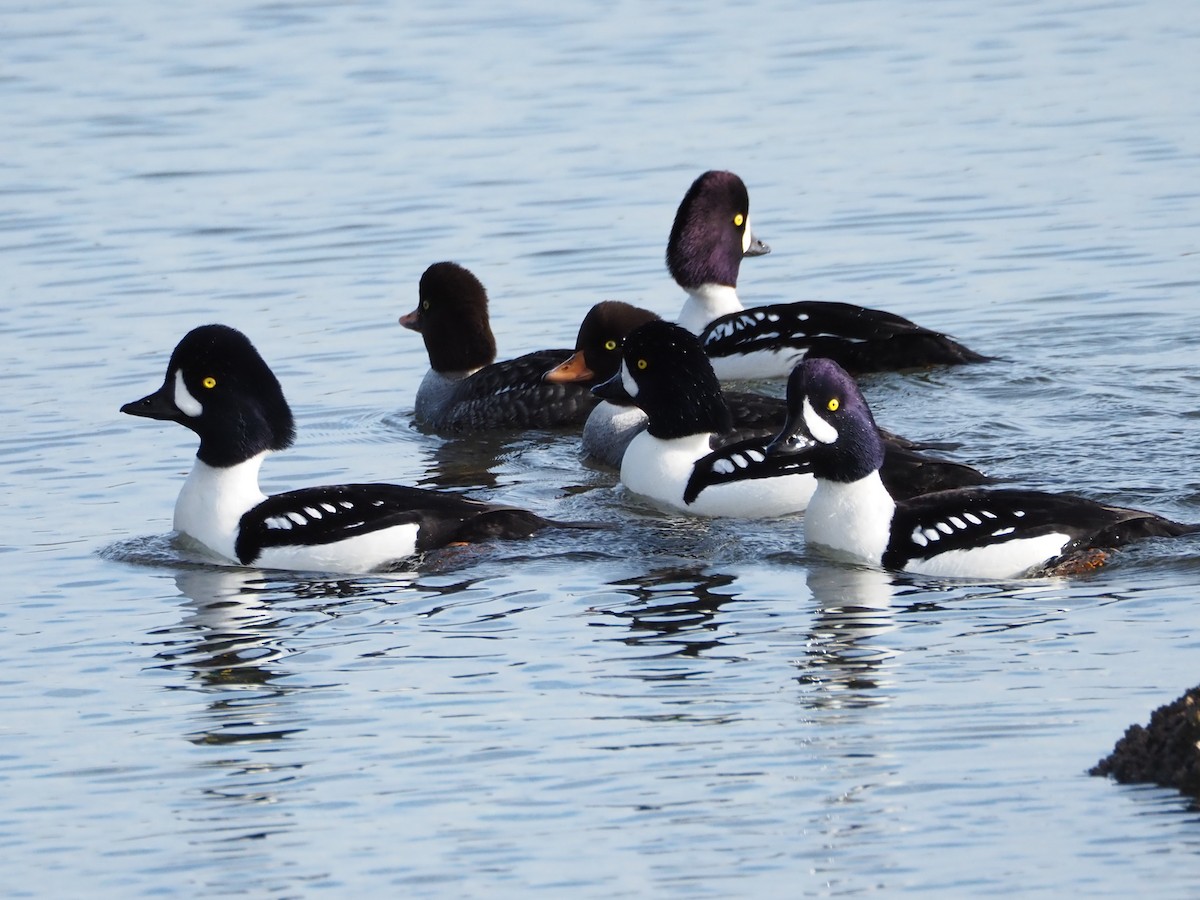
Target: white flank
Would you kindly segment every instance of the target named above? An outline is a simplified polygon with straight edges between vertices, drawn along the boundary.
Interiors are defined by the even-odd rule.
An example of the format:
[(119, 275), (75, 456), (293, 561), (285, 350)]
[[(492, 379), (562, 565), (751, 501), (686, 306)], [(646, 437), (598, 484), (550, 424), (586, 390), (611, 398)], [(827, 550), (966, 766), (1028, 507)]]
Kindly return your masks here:
[(943, 577), (966, 577), (988, 579), (1002, 579), (1022, 577), (1032, 569), (1057, 556), (1071, 539), (1068, 535), (1053, 533), (1037, 537), (1016, 539), (980, 547), (943, 552), (930, 559), (913, 559), (905, 567), (903, 571)]
[(707, 487), (690, 506), (683, 502), (683, 495), (696, 461), (710, 452), (710, 435), (706, 434), (662, 441), (643, 431), (635, 437), (625, 452), (621, 467), (621, 480), (628, 489), (646, 498), (659, 507), (692, 515), (746, 518), (764, 518), (799, 513), (806, 508), (816, 486), (815, 478), (806, 474), (796, 474), (772, 478), (738, 481)]
[(175, 373), (175, 379), (174, 402), (178, 409), (190, 417), (199, 417), (203, 412), (203, 405), (187, 390), (182, 371), (178, 368)]
[(238, 465), (225, 468), (212, 467), (197, 459), (181, 490), (175, 506), (174, 529), (231, 562), (236, 562), (235, 545), (238, 524), (242, 515), (265, 499), (258, 485), (258, 474), (266, 451)]
[(839, 434), (836, 428), (827, 422), (817, 414), (806, 396), (803, 401), (802, 412), (804, 421), (812, 437), (823, 444), (833, 444), (838, 440)]
[(896, 506), (876, 471), (850, 484), (820, 480), (806, 512), (805, 531), (807, 544), (823, 547), (856, 561), (880, 565), (889, 540), (891, 522)]
[(415, 523), (398, 525), (323, 545), (298, 545), (266, 548), (254, 565), (263, 568), (317, 571), (350, 574), (371, 572), (389, 564), (415, 555), (418, 527)]

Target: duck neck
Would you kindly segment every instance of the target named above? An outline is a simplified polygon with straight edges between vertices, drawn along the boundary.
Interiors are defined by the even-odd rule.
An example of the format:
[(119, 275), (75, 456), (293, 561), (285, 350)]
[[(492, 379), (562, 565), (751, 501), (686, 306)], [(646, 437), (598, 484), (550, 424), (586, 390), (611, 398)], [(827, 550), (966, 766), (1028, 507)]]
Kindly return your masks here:
[(737, 295), (736, 287), (714, 283), (706, 283), (693, 288), (686, 289), (688, 295), (677, 321), (680, 326), (696, 334), (700, 333), (715, 319), (721, 316), (743, 311), (744, 307)]

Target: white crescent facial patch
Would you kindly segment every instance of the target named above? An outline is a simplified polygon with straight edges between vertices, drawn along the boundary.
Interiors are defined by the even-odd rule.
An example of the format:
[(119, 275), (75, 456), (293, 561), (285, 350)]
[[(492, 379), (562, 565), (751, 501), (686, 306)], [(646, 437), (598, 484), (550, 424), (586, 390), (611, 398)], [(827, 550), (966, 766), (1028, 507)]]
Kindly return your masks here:
[(743, 242), (743, 254), (747, 253), (751, 246), (753, 237), (751, 228), (749, 215), (747, 215), (744, 223)]
[(181, 370), (177, 369), (175, 373), (175, 380), (174, 403), (181, 412), (190, 417), (199, 417), (203, 411), (203, 406), (187, 389)]
[(833, 444), (838, 440), (839, 434), (836, 428), (831, 425), (817, 414), (806, 396), (803, 401), (802, 413), (805, 424), (813, 438), (824, 444)]
[(631, 398), (635, 398), (638, 394), (638, 387), (636, 382), (630, 374), (624, 361), (622, 361), (620, 369), (622, 384), (626, 392)]

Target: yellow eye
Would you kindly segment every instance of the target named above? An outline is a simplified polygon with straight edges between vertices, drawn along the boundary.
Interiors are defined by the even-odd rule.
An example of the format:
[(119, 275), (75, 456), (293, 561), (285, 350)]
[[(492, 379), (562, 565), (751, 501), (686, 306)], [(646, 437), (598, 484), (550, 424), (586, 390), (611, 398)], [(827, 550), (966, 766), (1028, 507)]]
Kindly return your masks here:
[(837, 411), (840, 405), (838, 398), (831, 398), (827, 404), (827, 409), (831, 412)]
[(636, 365), (639, 370), (644, 370), (647, 368), (648, 364), (647, 360), (643, 359), (638, 359)]
[(740, 227), (742, 226), (745, 220), (743, 214), (737, 213), (733, 220), (735, 226)]
[(216, 385), (216, 380), (213, 376), (208, 376), (203, 379), (202, 383), (203, 387), (207, 389), (213, 389)]
[(421, 303), (422, 309), (427, 310), (430, 308), (430, 301), (426, 300)]
[(604, 346), (606, 350), (611, 351), (615, 350), (617, 346), (617, 342), (610, 339), (605, 342)]

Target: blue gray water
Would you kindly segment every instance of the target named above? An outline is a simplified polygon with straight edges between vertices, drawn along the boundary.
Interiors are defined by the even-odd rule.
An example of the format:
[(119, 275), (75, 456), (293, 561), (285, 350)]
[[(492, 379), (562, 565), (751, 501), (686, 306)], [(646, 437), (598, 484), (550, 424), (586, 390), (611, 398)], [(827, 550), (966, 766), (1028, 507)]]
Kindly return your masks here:
[[(0, 6), (0, 270), (3, 274), (0, 467), (0, 890), (7, 896), (529, 896), (1194, 895), (1200, 872), (1200, 818), (1169, 790), (1121, 787), (1084, 774), (1128, 726), (1199, 681), (1200, 543), (1141, 547), (1086, 579), (955, 585), (829, 566), (805, 550), (801, 522), (711, 523), (667, 518), (638, 506), (603, 473), (581, 467), (572, 435), (449, 441), (417, 433), (408, 418), (425, 359), (418, 338), (397, 326), (428, 263), (453, 258), (488, 285), (502, 354), (571, 344), (585, 309), (602, 298), (627, 299), (673, 317), (683, 301), (661, 262), (675, 206), (705, 168), (733, 168), (748, 182), (755, 230), (774, 251), (743, 266), (745, 300), (838, 299), (891, 309), (1004, 359), (981, 368), (872, 379), (865, 387), (882, 423), (909, 436), (955, 440), (960, 458), (1017, 481), (1200, 519), (1200, 211), (1200, 6), (1176, 3), (744, 2), (722, 9), (679, 3), (493, 4), (48, 2)], [(195, 448), (190, 432), (116, 413), (159, 384), (171, 347), (191, 327), (214, 320), (244, 329), (277, 371), (298, 415), (299, 443), (264, 466), (267, 490), (341, 480), (389, 480), (453, 488), (567, 517), (623, 523), (600, 540), (574, 534), (444, 555), (418, 571), (381, 577), (313, 578), (191, 565), (168, 540), (172, 505)]]

